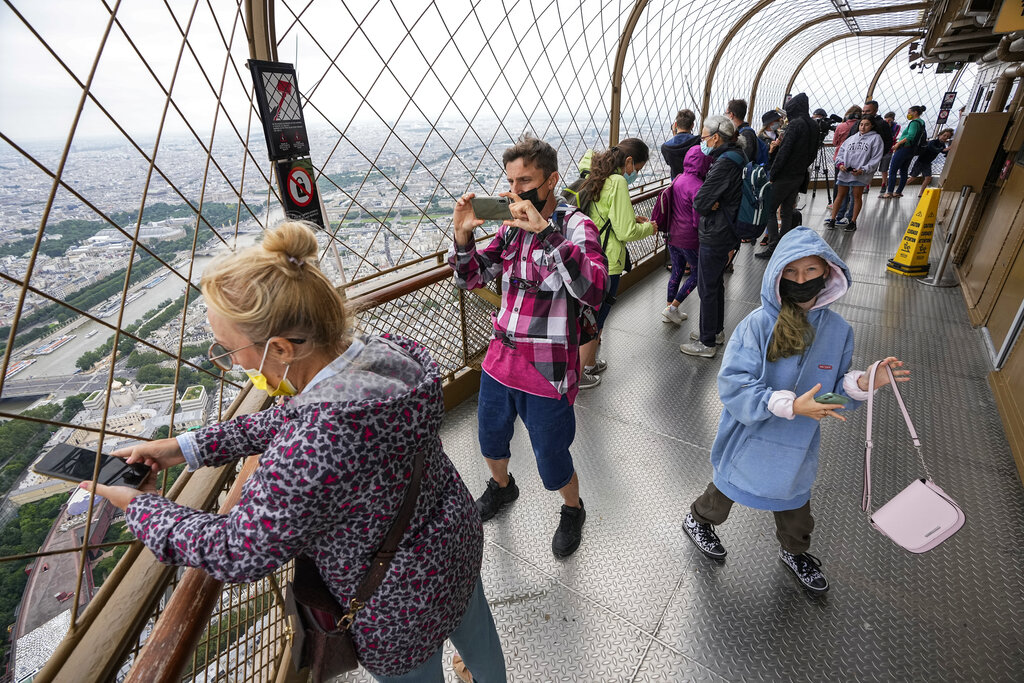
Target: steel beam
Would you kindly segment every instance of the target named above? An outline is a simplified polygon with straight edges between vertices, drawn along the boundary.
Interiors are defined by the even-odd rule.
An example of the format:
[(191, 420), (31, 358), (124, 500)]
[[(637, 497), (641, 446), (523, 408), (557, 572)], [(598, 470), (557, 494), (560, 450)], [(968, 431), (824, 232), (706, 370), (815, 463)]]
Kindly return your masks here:
[(864, 9), (843, 13), (835, 12), (824, 15), (808, 21), (796, 28), (775, 45), (762, 62), (755, 77), (751, 90), (749, 101), (748, 111), (753, 113), (760, 82), (767, 67), (777, 53), (790, 41), (803, 32), (819, 24), (847, 17), (858, 17), (917, 10), (924, 10), (931, 6), (927, 1), (921, 3)]
[(710, 105), (711, 89), (719, 64), (725, 52), (732, 40), (744, 26), (758, 13), (774, 2), (776, 0), (760, 0), (737, 21), (724, 37), (715, 54), (709, 67), (703, 94), (701, 110), (701, 118), (696, 124), (701, 125), (703, 120), (707, 117)]
[(894, 57), (899, 54), (902, 50), (910, 45), (917, 38), (913, 37), (902, 43), (889, 54), (882, 62), (876, 71), (870, 83), (865, 96), (865, 101), (873, 100), (874, 90), (881, 75)]
[(648, 0), (637, 0), (627, 20), (626, 24), (620, 37), (613, 70), (611, 87), (609, 148), (615, 145), (619, 142), (619, 127), (621, 115), (621, 88), (625, 58), (631, 39), (634, 30), (642, 13), (648, 4)]
[(811, 51), (806, 56), (795, 69), (787, 85), (785, 92), (790, 95), (796, 79), (803, 67), (821, 50), (831, 44), (849, 38), (875, 36), (908, 36), (919, 37), (919, 32), (922, 27), (921, 23), (902, 26), (890, 27), (872, 31), (863, 31), (855, 34), (851, 32), (838, 35), (824, 41)]

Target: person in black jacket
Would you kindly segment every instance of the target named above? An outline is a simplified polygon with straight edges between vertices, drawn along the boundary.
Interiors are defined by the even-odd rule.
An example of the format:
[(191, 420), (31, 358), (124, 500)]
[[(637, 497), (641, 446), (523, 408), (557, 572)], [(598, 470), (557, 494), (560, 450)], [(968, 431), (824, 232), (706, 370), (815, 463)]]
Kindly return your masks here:
[[(788, 123), (782, 135), (782, 140), (769, 170), (769, 179), (772, 187), (771, 200), (767, 207), (770, 218), (768, 224), (767, 249), (754, 255), (758, 258), (770, 258), (780, 237), (793, 227), (792, 218), (798, 194), (805, 190), (809, 177), (809, 168), (815, 161), (819, 145), (819, 128), (809, 115), (809, 103), (805, 93), (798, 93), (784, 105)], [(781, 224), (775, 217), (781, 207)]]
[(687, 108), (677, 112), (672, 128), (673, 137), (661, 145), (661, 152), (670, 169), (671, 177), (674, 178), (684, 170), (684, 160), (688, 150), (699, 142), (698, 136), (692, 134), (692, 129), (695, 122), (695, 113)]
[(698, 227), (699, 248), (697, 286), (700, 298), (700, 333), (690, 333), (694, 343), (682, 344), (679, 349), (684, 354), (707, 358), (716, 355), (716, 344), (724, 344), (724, 272), (729, 260), (729, 252), (737, 246), (738, 241), (733, 227), (737, 222), (742, 195), (742, 173), (747, 160), (740, 147), (733, 142), (737, 129), (727, 117), (717, 115), (706, 118), (701, 135), (701, 150), (715, 158), (702, 186), (693, 199), (694, 208), (700, 216)]

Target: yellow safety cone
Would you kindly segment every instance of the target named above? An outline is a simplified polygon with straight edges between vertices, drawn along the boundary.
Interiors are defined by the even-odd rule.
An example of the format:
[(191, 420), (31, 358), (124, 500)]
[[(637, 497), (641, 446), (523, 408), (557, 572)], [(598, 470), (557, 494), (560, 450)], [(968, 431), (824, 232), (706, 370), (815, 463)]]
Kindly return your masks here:
[(887, 271), (913, 277), (923, 277), (929, 273), (929, 255), (940, 196), (940, 189), (930, 188), (925, 190), (908, 225), (901, 243), (895, 256), (887, 262)]

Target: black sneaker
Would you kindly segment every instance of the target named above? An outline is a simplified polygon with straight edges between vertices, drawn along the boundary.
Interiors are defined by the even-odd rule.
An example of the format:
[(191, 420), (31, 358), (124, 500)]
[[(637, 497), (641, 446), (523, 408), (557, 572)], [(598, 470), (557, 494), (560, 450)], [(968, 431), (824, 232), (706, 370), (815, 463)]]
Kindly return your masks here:
[(831, 219), (826, 219), (824, 222), (826, 229), (830, 230), (834, 230), (836, 226), (836, 224), (835, 220)]
[(509, 484), (505, 487), (501, 487), (492, 477), (488, 480), (485, 492), (475, 501), (482, 521), (487, 521), (493, 517), (506, 505), (516, 500), (519, 496), (519, 490), (513, 477), (509, 474)]
[(785, 550), (780, 548), (780, 559), (794, 574), (805, 587), (815, 593), (823, 593), (829, 591), (829, 585), (825, 575), (820, 571), (821, 564), (817, 557), (805, 552), (795, 555)]
[(552, 540), (552, 552), (558, 557), (566, 557), (572, 555), (579, 547), (582, 537), (582, 528), (585, 522), (586, 514), (582, 499), (580, 499), (580, 508), (574, 508), (563, 504), (561, 508), (560, 522)]
[(851, 232), (856, 231), (857, 227), (856, 223), (855, 221), (851, 221), (843, 228), (847, 232)]
[(774, 247), (770, 247), (765, 250), (754, 254), (755, 258), (762, 259), (769, 259), (773, 254), (775, 249)]
[(715, 560), (723, 560), (727, 553), (712, 525), (698, 522), (693, 518), (692, 513), (687, 513), (683, 521), (682, 528), (686, 534), (697, 548), (708, 557)]

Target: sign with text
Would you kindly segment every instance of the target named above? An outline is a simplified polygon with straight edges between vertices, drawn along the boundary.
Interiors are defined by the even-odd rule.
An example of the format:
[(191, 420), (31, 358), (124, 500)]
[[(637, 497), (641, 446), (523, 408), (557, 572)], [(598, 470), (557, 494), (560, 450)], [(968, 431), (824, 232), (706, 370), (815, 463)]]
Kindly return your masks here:
[(309, 157), (295, 160), (277, 162), (276, 167), (278, 184), (285, 215), (291, 219), (309, 221), (323, 228), (325, 224), (322, 214), (315, 182), (315, 172)]
[(266, 140), (269, 158), (275, 161), (309, 154), (309, 144), (303, 118), (295, 70), (291, 64), (253, 60), (248, 60), (248, 65), (253, 77), (255, 92)]

